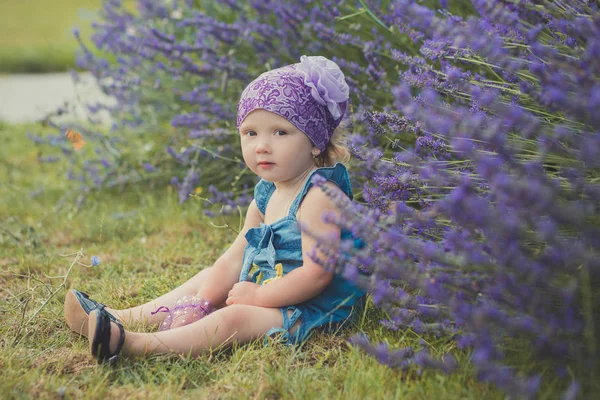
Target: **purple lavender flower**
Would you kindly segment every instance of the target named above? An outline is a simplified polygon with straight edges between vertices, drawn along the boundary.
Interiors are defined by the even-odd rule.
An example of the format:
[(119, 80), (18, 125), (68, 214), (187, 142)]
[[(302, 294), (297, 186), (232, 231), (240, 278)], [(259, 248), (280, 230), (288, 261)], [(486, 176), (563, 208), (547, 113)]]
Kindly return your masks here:
[(152, 164), (148, 163), (143, 163), (143, 167), (145, 171), (149, 172), (153, 172), (157, 170), (156, 169)]
[(101, 261), (99, 257), (97, 256), (92, 256), (91, 259), (91, 263), (93, 267), (97, 266), (101, 264)]

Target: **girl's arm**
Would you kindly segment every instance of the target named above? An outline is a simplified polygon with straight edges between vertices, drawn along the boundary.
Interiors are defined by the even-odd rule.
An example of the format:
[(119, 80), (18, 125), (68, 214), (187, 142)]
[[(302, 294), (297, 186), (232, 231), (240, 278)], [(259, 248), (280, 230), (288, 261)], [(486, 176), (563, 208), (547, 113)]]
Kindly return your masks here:
[(254, 227), (258, 227), (263, 220), (254, 199), (248, 208), (244, 225), (233, 243), (216, 261), (210, 271), (207, 275), (201, 289), (198, 294), (203, 297), (210, 299), (215, 306), (225, 303), (229, 290), (238, 282), (241, 269), (244, 250), (247, 243), (245, 236), (248, 230)]
[[(316, 259), (324, 258), (323, 254), (315, 248), (317, 239), (302, 231), (302, 243), (303, 265), (290, 272), (280, 279), (272, 281), (265, 285), (259, 286), (250, 282), (241, 282), (236, 284), (230, 293), (226, 304), (247, 304), (265, 307), (279, 307), (301, 303), (314, 297), (321, 293), (333, 279), (333, 273), (327, 270), (313, 260), (310, 254), (316, 251)], [(340, 228), (333, 224), (327, 224), (322, 221), (321, 216), (326, 210), (339, 215), (339, 211), (323, 191), (317, 187), (312, 187), (303, 201), (298, 217), (298, 221), (306, 226), (308, 230), (335, 243), (339, 243), (340, 233)], [(327, 184), (335, 186), (332, 182)]]

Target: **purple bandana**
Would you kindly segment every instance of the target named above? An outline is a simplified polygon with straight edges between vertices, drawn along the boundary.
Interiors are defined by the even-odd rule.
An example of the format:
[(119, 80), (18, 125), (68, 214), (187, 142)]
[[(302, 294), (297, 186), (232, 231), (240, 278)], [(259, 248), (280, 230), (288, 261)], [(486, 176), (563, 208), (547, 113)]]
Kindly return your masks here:
[(322, 151), (326, 148), (335, 128), (339, 125), (345, 112), (349, 95), (349, 88), (345, 80), (344, 74), (336, 63), (321, 56), (312, 56), (308, 57), (303, 55), (300, 63), (290, 65), (263, 73), (246, 87), (241, 96), (237, 109), (238, 114), (237, 121), (238, 131), (240, 126), (249, 113), (257, 109), (263, 109), (277, 114), (285, 118), (297, 128), (306, 134), (315, 146)]

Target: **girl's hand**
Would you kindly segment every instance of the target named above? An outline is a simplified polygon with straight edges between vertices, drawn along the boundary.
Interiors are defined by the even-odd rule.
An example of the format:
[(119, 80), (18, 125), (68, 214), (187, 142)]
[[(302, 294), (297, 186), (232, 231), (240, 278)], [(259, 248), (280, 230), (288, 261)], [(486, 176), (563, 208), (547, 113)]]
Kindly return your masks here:
[(226, 302), (227, 305), (237, 304), (254, 305), (258, 305), (257, 298), (257, 292), (260, 287), (260, 285), (250, 282), (237, 282), (229, 292)]

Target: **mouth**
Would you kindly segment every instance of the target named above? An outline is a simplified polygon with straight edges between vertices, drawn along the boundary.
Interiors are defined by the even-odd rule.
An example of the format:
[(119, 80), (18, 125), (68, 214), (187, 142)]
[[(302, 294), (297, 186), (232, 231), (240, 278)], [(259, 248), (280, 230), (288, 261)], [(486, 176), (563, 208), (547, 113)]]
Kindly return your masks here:
[(270, 168), (274, 166), (275, 164), (275, 163), (263, 161), (259, 161), (261, 162), (258, 162), (258, 166), (264, 168)]

